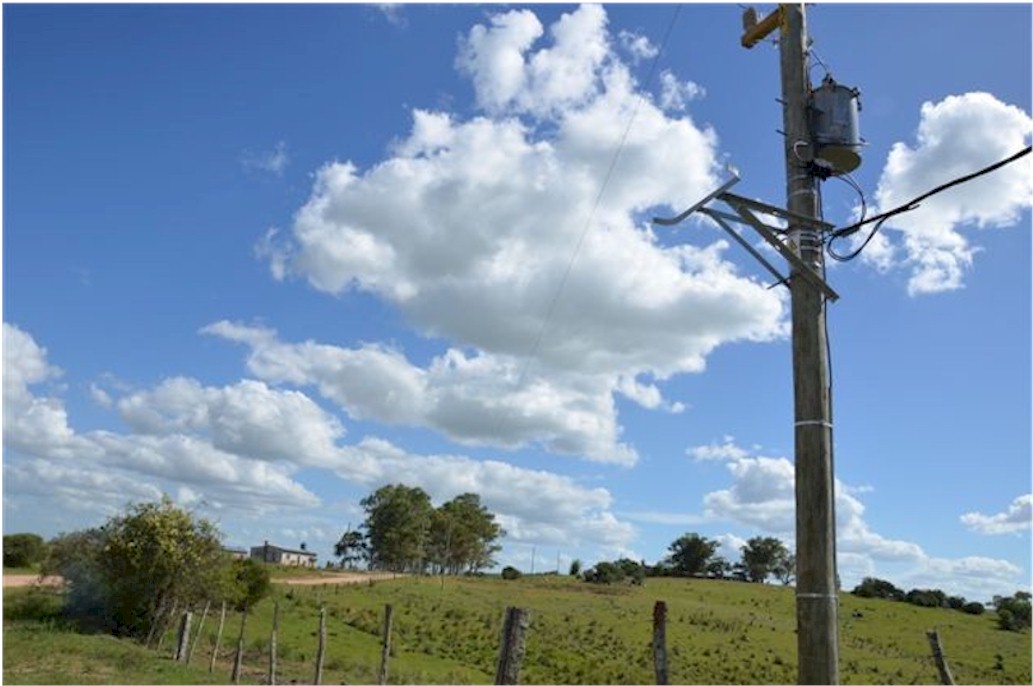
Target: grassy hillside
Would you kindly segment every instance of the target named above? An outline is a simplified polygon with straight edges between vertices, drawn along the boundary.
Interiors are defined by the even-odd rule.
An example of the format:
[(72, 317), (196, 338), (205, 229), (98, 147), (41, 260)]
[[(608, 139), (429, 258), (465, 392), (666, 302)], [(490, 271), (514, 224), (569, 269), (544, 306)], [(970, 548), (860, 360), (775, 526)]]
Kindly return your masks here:
[[(258, 683), (265, 675), (274, 598), (281, 604), (278, 644), (279, 682), (312, 681), (319, 605), (328, 607), (328, 646), (323, 683), (368, 683), (375, 680), (380, 651), (379, 640), (385, 602), (395, 608), (391, 683), (491, 683), (504, 607), (512, 604), (532, 610), (523, 683), (651, 683), (653, 679), (650, 645), (653, 602), (664, 599), (668, 606), (668, 645), (671, 683), (790, 683), (796, 680), (793, 590), (772, 586), (705, 580), (649, 579), (645, 587), (598, 587), (559, 577), (526, 578), (510, 582), (494, 578), (440, 580), (407, 578), (366, 586), (274, 587), (274, 597), (261, 603), (246, 623), (245, 682)], [(993, 613), (979, 616), (843, 595), (841, 602), (841, 671), (843, 683), (911, 684), (937, 682), (924, 631), (937, 627), (957, 683), (1030, 683), (1031, 634), (998, 631)], [(94, 683), (64, 671), (36, 672), (40, 678), (27, 678), (26, 663), (52, 661), (25, 652), (34, 632), (45, 631), (38, 622), (8, 620), (5, 607), (4, 682)], [(217, 676), (226, 682), (239, 625), (239, 614), (227, 621)], [(170, 672), (122, 674), (108, 673), (107, 683), (186, 683)], [(207, 665), (218, 617), (209, 615), (194, 662)], [(197, 669), (195, 683), (205, 683), (207, 669)], [(154, 663), (171, 668), (166, 652)]]

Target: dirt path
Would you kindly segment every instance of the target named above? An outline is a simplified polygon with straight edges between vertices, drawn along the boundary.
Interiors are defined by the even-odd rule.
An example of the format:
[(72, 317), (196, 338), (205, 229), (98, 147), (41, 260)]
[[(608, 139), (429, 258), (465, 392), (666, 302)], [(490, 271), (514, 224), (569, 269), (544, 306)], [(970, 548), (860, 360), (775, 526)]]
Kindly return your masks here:
[(38, 585), (47, 586), (59, 586), (64, 581), (60, 576), (50, 576), (41, 578), (37, 575), (21, 574), (3, 574), (3, 587), (22, 587)]
[[(331, 575), (321, 575), (273, 578), (271, 582), (288, 585), (300, 585), (304, 586), (330, 584), (341, 584), (350, 585), (366, 583), (370, 581), (377, 581), (388, 580), (400, 576), (390, 573), (343, 573)], [(37, 575), (17, 574), (3, 574), (3, 587), (22, 587), (38, 585), (47, 586), (60, 586), (64, 580), (58, 576), (50, 576), (41, 578)]]
[(339, 574), (320, 576), (288, 577), (274, 578), (272, 583), (279, 583), (289, 585), (307, 585), (340, 584), (352, 585), (366, 583), (370, 581), (377, 581), (388, 580), (401, 576), (395, 574), (382, 572), (364, 573), (350, 573), (344, 572)]

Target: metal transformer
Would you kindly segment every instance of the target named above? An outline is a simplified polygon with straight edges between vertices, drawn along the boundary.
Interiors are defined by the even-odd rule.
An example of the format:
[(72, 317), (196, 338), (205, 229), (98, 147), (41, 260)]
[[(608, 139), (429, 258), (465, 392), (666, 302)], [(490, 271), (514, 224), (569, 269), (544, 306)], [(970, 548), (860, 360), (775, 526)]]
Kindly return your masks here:
[(832, 176), (848, 173), (859, 167), (861, 160), (859, 150), (863, 144), (859, 134), (859, 90), (836, 83), (828, 74), (819, 87), (811, 91), (810, 112), (811, 135), (815, 145), (815, 157), (829, 166)]

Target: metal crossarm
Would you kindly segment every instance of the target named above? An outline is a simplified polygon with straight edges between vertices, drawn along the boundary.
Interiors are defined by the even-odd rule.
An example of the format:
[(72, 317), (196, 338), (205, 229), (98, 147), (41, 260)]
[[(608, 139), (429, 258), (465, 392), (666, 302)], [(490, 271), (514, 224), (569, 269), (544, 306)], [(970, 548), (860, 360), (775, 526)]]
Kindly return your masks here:
[[(781, 218), (796, 226), (802, 225), (820, 232), (831, 231), (835, 226), (816, 218), (809, 217), (728, 192), (741, 179), (734, 174), (731, 179), (680, 214), (671, 218), (654, 218), (653, 223), (665, 226), (673, 226), (683, 221), (696, 211), (712, 219), (730, 236), (760, 262), (763, 267), (778, 279), (775, 285), (788, 283), (790, 277), (785, 277), (727, 222), (734, 222), (750, 226), (792, 266), (794, 275), (799, 274), (823, 292), (830, 301), (837, 301), (839, 296), (812, 267), (805, 262), (777, 235), (784, 230), (769, 226), (760, 220), (755, 213)], [(734, 210), (734, 215), (711, 208), (706, 205), (715, 200), (724, 202)]]
[(800, 274), (823, 292), (832, 301), (838, 300), (839, 296), (809, 265), (798, 257), (796, 253), (777, 237), (771, 228), (762, 223), (745, 205), (737, 203), (736, 200), (727, 201), (745, 221), (749, 223), (761, 236), (767, 242), (773, 247), (796, 269), (796, 273)]

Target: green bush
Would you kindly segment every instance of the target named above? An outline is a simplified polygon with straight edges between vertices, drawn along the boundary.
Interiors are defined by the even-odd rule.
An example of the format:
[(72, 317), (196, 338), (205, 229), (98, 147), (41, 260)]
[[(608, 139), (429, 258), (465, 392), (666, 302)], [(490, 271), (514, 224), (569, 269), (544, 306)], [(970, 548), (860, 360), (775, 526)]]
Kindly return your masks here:
[(45, 559), (47, 550), (45, 542), (39, 535), (30, 533), (3, 535), (3, 567), (31, 567), (40, 563)]
[(982, 603), (973, 601), (967, 603), (961, 608), (963, 612), (970, 614), (977, 615), (982, 615), (985, 611), (985, 607)]
[(230, 560), (222, 553), (218, 533), (212, 524), (176, 507), (166, 495), (160, 502), (132, 505), (124, 515), (111, 518), (102, 527), (60, 536), (54, 541), (44, 571), (59, 574), (70, 582), (67, 611), (82, 622), (116, 635), (142, 639), (155, 632), (157, 622), (169, 623), (168, 611), (173, 604), (183, 607), (208, 599), (227, 597)]
[(503, 567), (501, 574), (502, 578), (508, 580), (514, 580), (518, 579), (522, 577), (522, 573), (514, 567), (510, 566)]

